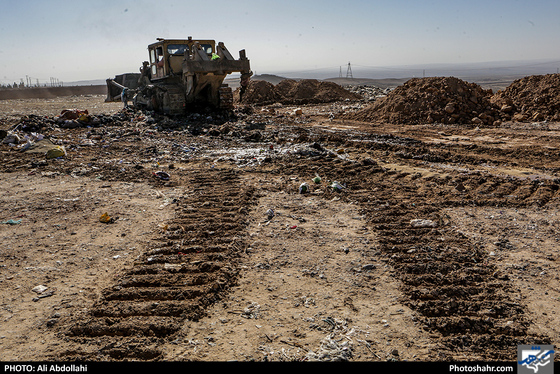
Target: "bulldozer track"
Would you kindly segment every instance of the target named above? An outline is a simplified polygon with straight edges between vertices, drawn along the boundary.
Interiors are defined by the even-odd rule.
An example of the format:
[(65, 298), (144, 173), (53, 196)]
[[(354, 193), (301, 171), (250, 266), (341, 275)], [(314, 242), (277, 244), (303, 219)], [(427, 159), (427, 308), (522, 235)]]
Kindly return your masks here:
[[(64, 354), (68, 358), (115, 360), (137, 359), (150, 360), (161, 358), (162, 353), (158, 347), (161, 342), (169, 339), (181, 329), (182, 323), (187, 320), (197, 320), (203, 316), (207, 307), (215, 302), (237, 279), (236, 258), (245, 245), (240, 234), (244, 225), (246, 207), (250, 205), (253, 192), (243, 186), (239, 175), (234, 171), (213, 169), (192, 171), (185, 183), (189, 188), (177, 209), (177, 215), (162, 235), (153, 239), (152, 243), (133, 265), (117, 277), (112, 287), (103, 290), (98, 300), (86, 313), (68, 328), (66, 335), (77, 343), (77, 350)], [(95, 352), (91, 352), (91, 346), (95, 346)]]
[[(324, 163), (319, 162), (300, 167), (282, 169), (282, 173), (298, 173), (302, 175), (312, 175), (319, 170), (321, 174), (346, 180), (349, 187), (340, 196), (359, 205), (371, 228), (378, 238), (374, 253), (391, 266), (404, 294), (403, 303), (418, 313), (423, 329), (437, 337), (442, 349), (432, 358), (438, 360), (460, 356), (462, 349), (485, 360), (514, 360), (517, 344), (528, 344), (532, 341), (550, 342), (550, 337), (534, 336), (528, 331), (529, 324), (524, 306), (513, 297), (518, 294), (507, 277), (498, 271), (482, 247), (455, 228), (446, 218), (444, 210), (449, 207), (486, 206), (515, 207), (543, 206), (560, 197), (557, 183), (552, 181), (536, 182), (529, 180), (518, 180), (514, 182), (509, 178), (496, 176), (464, 175), (460, 178), (466, 189), (460, 192), (446, 180), (433, 179), (434, 188), (426, 189), (427, 180), (404, 172), (397, 172), (366, 163), (344, 161)], [(430, 219), (437, 223), (437, 227), (412, 227), (410, 222), (415, 219)]]
[(161, 86), (156, 86), (161, 92), (156, 96), (161, 97), (159, 106), (160, 105), (164, 113), (173, 114), (180, 114), (184, 113), (185, 109), (186, 100), (184, 90), (181, 86), (177, 86), (170, 84), (166, 84)]
[[(383, 198), (372, 199), (370, 194), (362, 195), (362, 208), (369, 213), (369, 223), (378, 236), (378, 252), (387, 259), (402, 283), (402, 289), (407, 298), (405, 304), (421, 314), (424, 330), (440, 334), (440, 342), (445, 348), (439, 354), (445, 354), (446, 349), (450, 357), (466, 347), (488, 360), (512, 360), (515, 349), (528, 336), (528, 324), (523, 306), (512, 297), (517, 293), (506, 276), (500, 273), (492, 263), (486, 251), (445, 221), (444, 207), (474, 205), (485, 206), (520, 207), (534, 205), (545, 205), (558, 194), (558, 185), (552, 182), (542, 185), (529, 181), (513, 184), (506, 178), (495, 177), (481, 178), (477, 176), (465, 177), (462, 182), (469, 193), (457, 192), (453, 186), (440, 191), (440, 204), (425, 203), (435, 199), (425, 199), (425, 188), (399, 173), (394, 174), (387, 178), (380, 173), (381, 178), (375, 178), (369, 182), (377, 187), (376, 195)], [(439, 224), (436, 228), (411, 227), (410, 220), (428, 218)], [(399, 184), (399, 194), (391, 193), (395, 184)], [(543, 341), (544, 337), (534, 337), (536, 341)]]
[(233, 93), (232, 88), (227, 86), (228, 85), (222, 85), (219, 89), (219, 96), (220, 108), (223, 109), (232, 109), (234, 108), (233, 99)]

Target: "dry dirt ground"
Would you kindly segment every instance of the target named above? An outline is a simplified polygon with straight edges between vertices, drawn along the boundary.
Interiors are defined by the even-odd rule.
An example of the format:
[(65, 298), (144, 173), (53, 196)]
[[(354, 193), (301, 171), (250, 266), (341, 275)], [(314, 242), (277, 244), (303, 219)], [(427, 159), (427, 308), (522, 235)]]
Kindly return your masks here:
[[(99, 127), (61, 128), (53, 125), (38, 131), (66, 149), (66, 157), (47, 159), (43, 153), (22, 152), (19, 146), (0, 145), (0, 243), (0, 350), (4, 361), (54, 360), (257, 361), (341, 360), (360, 361), (517, 361), (517, 344), (557, 344), (560, 333), (560, 224), (560, 123), (505, 122), (491, 129), (454, 125), (408, 125), (373, 124), (333, 118), (332, 113), (353, 110), (348, 102), (301, 106), (302, 115), (294, 115), (294, 106), (272, 105), (239, 112), (236, 119), (201, 118), (172, 123), (160, 117), (151, 120), (139, 112), (123, 111), (120, 103), (103, 103), (103, 94), (58, 98), (0, 101), (2, 128), (6, 129), (32, 114), (35, 122), (58, 115), (62, 109), (74, 108), (112, 117)], [(99, 221), (104, 212), (114, 219), (109, 224)], [(156, 171), (169, 173), (169, 180), (158, 178)], [(301, 183), (308, 183), (308, 193), (299, 193)], [(334, 180), (344, 186), (339, 190), (329, 185)]]

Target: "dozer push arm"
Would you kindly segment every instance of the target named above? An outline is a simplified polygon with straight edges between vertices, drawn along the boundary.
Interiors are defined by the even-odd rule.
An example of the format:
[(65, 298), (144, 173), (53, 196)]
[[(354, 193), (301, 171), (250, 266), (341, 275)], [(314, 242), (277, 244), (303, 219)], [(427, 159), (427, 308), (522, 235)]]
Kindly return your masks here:
[(225, 46), (223, 42), (219, 42), (216, 48), (217, 55), (221, 58), (214, 60), (209, 59), (206, 53), (200, 49), (200, 45), (196, 44), (195, 45), (192, 58), (183, 60), (183, 74), (194, 73), (204, 73), (225, 74), (229, 74), (233, 72), (248, 73), (250, 72), (249, 58), (248, 60), (245, 55), (245, 50), (240, 50), (240, 57), (238, 60), (234, 59)]
[(121, 90), (126, 88), (128, 88), (118, 83), (112, 79), (108, 79), (107, 82), (121, 89)]
[[(116, 81), (112, 79), (108, 79), (106, 80), (107, 86), (107, 97), (105, 101), (108, 102), (116, 101), (120, 101), (121, 97), (122, 90), (126, 88), (126, 87), (116, 82)], [(113, 88), (111, 88), (115, 87), (119, 89), (118, 95)]]
[[(118, 83), (113, 79), (107, 79), (106, 81), (108, 89), (108, 96), (105, 101), (107, 102), (114, 101), (120, 101), (121, 99), (121, 95), (123, 90), (126, 89), (130, 91), (135, 92), (136, 90), (127, 87)], [(115, 94), (114, 90), (111, 90), (110, 87), (111, 85), (118, 88), (120, 93), (116, 94)]]

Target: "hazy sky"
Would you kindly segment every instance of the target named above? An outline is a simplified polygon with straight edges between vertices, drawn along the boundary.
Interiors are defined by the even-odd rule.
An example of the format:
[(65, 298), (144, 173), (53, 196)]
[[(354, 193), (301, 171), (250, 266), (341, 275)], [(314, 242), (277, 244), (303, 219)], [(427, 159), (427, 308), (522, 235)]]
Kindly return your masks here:
[(222, 41), (236, 58), (240, 49), (246, 49), (253, 70), (259, 74), (295, 71), (332, 71), (335, 77), (350, 61), (353, 66), (383, 67), (399, 65), (550, 59), (560, 60), (560, 0), (436, 0), (432, 1), (378, 0), (321, 0), (276, 1), (258, 0), (207, 0), (201, 1), (145, 0), (0, 0), (0, 83), (19, 82), (27, 76), (42, 83), (49, 83), (52, 77), (64, 82), (107, 78), (126, 72), (136, 72), (147, 57), (147, 46), (158, 37), (179, 38), (206, 38)]

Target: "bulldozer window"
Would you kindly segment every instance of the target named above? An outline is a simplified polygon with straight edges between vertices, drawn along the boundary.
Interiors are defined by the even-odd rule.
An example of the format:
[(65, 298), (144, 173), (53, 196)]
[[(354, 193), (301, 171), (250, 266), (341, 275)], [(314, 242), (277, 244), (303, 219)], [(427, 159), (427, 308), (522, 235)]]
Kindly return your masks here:
[(212, 49), (212, 45), (208, 44), (202, 44), (201, 46), (204, 51), (209, 55), (211, 55), (213, 51)]
[(185, 52), (188, 48), (188, 46), (183, 44), (171, 44), (167, 46), (167, 52), (171, 55), (184, 55)]
[(157, 69), (155, 64), (157, 63), (157, 59), (155, 49), (150, 49), (150, 54), (151, 72), (152, 76), (155, 77), (157, 73)]

